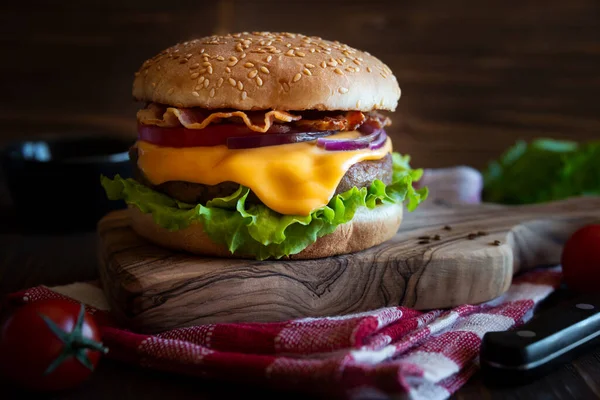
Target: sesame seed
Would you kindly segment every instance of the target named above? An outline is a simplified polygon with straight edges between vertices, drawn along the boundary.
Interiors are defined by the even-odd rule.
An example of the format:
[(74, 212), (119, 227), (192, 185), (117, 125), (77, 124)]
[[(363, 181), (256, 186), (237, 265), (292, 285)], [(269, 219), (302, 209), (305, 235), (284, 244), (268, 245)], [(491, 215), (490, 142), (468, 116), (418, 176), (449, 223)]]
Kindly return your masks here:
[(341, 87), (338, 89), (339, 93), (343, 94), (347, 93), (349, 89), (344, 87)]
[(243, 99), (244, 101), (247, 97), (247, 92), (245, 91), (244, 90), (241, 94), (242, 101)]
[(360, 109), (361, 104), (361, 100), (359, 100), (361, 99), (357, 100), (356, 107), (358, 109)]
[(226, 67), (225, 69), (226, 73), (231, 73), (231, 71), (230, 67)]
[(263, 80), (259, 77), (261, 76), (257, 76), (256, 78), (256, 82), (258, 86), (262, 86), (263, 84)]
[(219, 87), (219, 89), (222, 85), (224, 81), (224, 79), (223, 78), (219, 78), (219, 80), (217, 82), (217, 87)]
[(243, 84), (241, 80), (237, 82), (237, 86), (238, 90), (241, 90), (239, 91), (243, 90)]
[(203, 68), (198, 71), (201, 75), (202, 74), (204, 73), (208, 70), (206, 68)]
[(204, 87), (207, 88), (208, 88), (210, 82), (209, 79), (206, 79), (204, 82)]
[(187, 58), (191, 58), (193, 54), (192, 53), (188, 53), (188, 55), (187, 53), (185, 57)]
[(380, 74), (385, 80), (387, 77), (387, 75), (382, 72), (380, 72)]
[(291, 47), (291, 45), (292, 44), (288, 43), (287, 42), (286, 47), (290, 48), (288, 47)]
[(246, 62), (244, 65), (244, 67), (249, 68), (255, 67), (254, 66), (254, 64), (250, 62)]
[(301, 75), (302, 74), (298, 73), (293, 77), (292, 81), (295, 82), (299, 81), (301, 79)]
[(195, 69), (199, 67), (201, 65), (198, 63), (194, 63), (196, 64), (192, 64), (189, 68), (191, 69)]
[(344, 69), (348, 72), (354, 72), (354, 68), (352, 67), (347, 67)]
[(340, 75), (344, 75), (344, 74), (339, 68), (335, 68), (334, 71), (336, 74)]
[(354, 72), (359, 72), (360, 70), (360, 68), (359, 67), (355, 67), (354, 70)]
[(240, 59), (244, 59), (246, 57), (246, 53), (242, 53), (242, 56), (241, 54)]
[(199, 72), (195, 72), (196, 73), (192, 73), (190, 76), (191, 79), (194, 79), (199, 78), (197, 77), (201, 74)]
[(294, 51), (290, 49), (291, 50), (289, 50), (284, 54), (287, 56), (291, 56), (291, 57), (295, 56), (294, 53)]
[(196, 85), (194, 88), (194, 90), (199, 91), (197, 90), (201, 90), (203, 86), (201, 85)]
[(266, 59), (266, 61), (267, 63), (271, 61), (272, 59), (272, 55), (269, 55)]
[(216, 59), (219, 61), (224, 61), (224, 57), (220, 56), (219, 55)]
[(193, 91), (192, 93), (195, 97), (199, 97), (199, 93), (197, 91)]
[(236, 82), (233, 78), (229, 78), (228, 81), (229, 82), (231, 86), (235, 87), (236, 86)]
[(369, 73), (372, 71), (370, 67), (366, 67), (366, 71)]
[(249, 78), (252, 79), (258, 74), (258, 71), (256, 70), (252, 70), (248, 75)]
[(261, 66), (260, 69), (260, 71), (266, 74), (269, 74), (270, 71), (265, 66)]
[(304, 74), (308, 76), (311, 76), (312, 75), (311, 71), (306, 68), (303, 71)]
[(287, 82), (283, 82), (282, 87), (283, 85), (284, 90), (287, 92), (289, 92), (290, 88), (289, 84)]
[(305, 53), (300, 51), (296, 51), (296, 53), (295, 54), (300, 57), (304, 57), (305, 55)]
[(211, 98), (214, 98), (215, 94), (215, 88), (213, 87), (210, 91), (209, 95), (210, 95)]
[(327, 63), (327, 64), (333, 67), (337, 66), (338, 65), (337, 61), (333, 60), (328, 62)]
[(208, 66), (210, 67), (207, 67), (207, 70), (209, 74), (212, 74), (213, 73), (213, 69), (212, 66)]
[(304, 65), (306, 66), (304, 67), (309, 68), (314, 68), (315, 66), (315, 65), (308, 63)]
[(315, 48), (311, 48), (309, 51), (312, 53), (316, 52), (315, 51)]
[(167, 93), (170, 94), (172, 94), (174, 92), (174, 88), (170, 88)]
[(230, 67), (231, 67), (235, 66), (238, 62), (237, 58), (236, 60), (229, 61), (227, 65)]
[(361, 65), (360, 61), (358, 59), (354, 59), (353, 62), (357, 65)]
[(205, 78), (204, 76), (201, 76), (198, 81), (198, 84), (202, 84), (204, 82)]
[(206, 67), (211, 66), (211, 63), (207, 61), (205, 63), (204, 61), (202, 65)]
[(204, 50), (206, 49), (202, 48), (201, 47), (200, 54), (202, 54), (206, 51)]
[(326, 68), (326, 64), (327, 65), (325, 61), (322, 61), (320, 65), (322, 68)]

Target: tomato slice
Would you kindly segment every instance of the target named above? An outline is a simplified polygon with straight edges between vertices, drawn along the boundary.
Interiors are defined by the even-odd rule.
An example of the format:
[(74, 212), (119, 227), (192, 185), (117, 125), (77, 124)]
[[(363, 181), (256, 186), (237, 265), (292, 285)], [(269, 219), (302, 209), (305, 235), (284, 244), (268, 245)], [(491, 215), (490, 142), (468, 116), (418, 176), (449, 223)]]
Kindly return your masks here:
[(218, 124), (210, 125), (203, 129), (189, 129), (182, 126), (180, 127), (167, 128), (150, 125), (138, 124), (138, 135), (139, 139), (157, 145), (167, 147), (189, 147), (226, 145), (228, 137), (255, 136), (269, 134), (254, 131), (241, 124)]

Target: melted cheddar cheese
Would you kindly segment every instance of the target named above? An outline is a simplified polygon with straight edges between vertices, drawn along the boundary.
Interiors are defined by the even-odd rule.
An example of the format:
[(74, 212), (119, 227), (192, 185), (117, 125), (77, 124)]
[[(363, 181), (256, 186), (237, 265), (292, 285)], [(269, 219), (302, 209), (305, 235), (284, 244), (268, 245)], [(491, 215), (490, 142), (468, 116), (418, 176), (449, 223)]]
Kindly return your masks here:
[[(265, 205), (278, 213), (292, 215), (308, 215), (313, 211), (326, 205), (332, 197), (341, 179), (352, 165), (360, 161), (381, 159), (393, 149), (389, 138), (384, 146), (375, 150), (327, 151), (317, 146), (315, 141), (239, 150), (230, 150), (225, 146), (177, 148), (162, 147), (143, 141), (138, 141), (138, 166), (152, 184), (156, 185), (169, 181), (182, 181), (210, 185), (214, 185), (227, 181), (235, 182), (250, 188)], [(359, 132), (353, 131), (330, 135), (330, 139), (355, 138), (360, 136)]]

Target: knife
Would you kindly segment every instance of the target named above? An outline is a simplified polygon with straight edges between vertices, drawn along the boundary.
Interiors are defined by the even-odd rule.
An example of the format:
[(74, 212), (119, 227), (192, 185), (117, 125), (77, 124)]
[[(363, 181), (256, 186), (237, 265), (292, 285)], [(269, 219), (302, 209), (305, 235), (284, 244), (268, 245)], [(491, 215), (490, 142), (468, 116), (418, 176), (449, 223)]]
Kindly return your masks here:
[(489, 332), (484, 335), (480, 351), (480, 361), (482, 377), (485, 384), (495, 386), (506, 386), (526, 383), (539, 378), (590, 349), (600, 344), (600, 293), (591, 293), (573, 296), (558, 304), (541, 312), (526, 323), (510, 331)]

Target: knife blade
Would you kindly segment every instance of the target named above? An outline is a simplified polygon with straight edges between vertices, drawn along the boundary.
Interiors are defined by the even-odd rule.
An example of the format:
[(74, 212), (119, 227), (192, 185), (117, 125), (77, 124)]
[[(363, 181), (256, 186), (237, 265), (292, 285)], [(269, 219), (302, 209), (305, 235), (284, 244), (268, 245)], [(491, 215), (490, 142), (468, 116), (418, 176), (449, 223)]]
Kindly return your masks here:
[(575, 358), (596, 345), (600, 345), (600, 293), (589, 293), (571, 297), (552, 308), (546, 309), (524, 324), (510, 331), (488, 332), (483, 337), (480, 352), (480, 361), (482, 377), (485, 384), (506, 386), (526, 383), (539, 378), (565, 363)]

